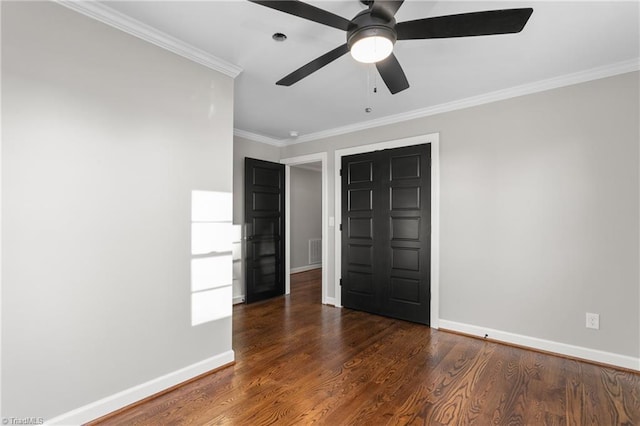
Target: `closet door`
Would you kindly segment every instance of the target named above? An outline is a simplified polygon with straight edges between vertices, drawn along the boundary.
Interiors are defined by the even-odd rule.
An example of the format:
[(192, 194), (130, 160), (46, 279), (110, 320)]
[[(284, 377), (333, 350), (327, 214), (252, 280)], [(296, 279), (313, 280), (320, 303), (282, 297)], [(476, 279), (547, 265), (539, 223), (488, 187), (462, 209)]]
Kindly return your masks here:
[(430, 323), (430, 145), (426, 144), (342, 157), (342, 303), (345, 307), (425, 324)]
[(379, 202), (379, 196), (376, 186), (376, 179), (380, 179), (375, 152), (343, 157), (341, 170), (342, 180), (342, 222), (341, 226), (342, 244), (342, 295), (342, 306), (350, 308), (376, 313), (380, 311), (380, 274), (376, 275), (377, 268), (374, 268), (374, 259), (381, 261), (380, 257), (381, 253), (377, 252), (375, 242), (381, 240), (379, 218), (375, 213), (381, 209), (374, 207), (374, 202)]

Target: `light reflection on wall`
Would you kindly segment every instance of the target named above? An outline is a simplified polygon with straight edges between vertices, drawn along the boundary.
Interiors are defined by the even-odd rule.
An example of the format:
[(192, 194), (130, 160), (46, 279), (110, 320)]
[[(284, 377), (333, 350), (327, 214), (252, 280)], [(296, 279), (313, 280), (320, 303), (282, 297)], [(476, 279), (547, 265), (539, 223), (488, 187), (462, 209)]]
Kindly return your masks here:
[(192, 191), (191, 246), (191, 321), (193, 326), (231, 316), (232, 312), (232, 242), (234, 234), (234, 228), (232, 224), (232, 194), (223, 192), (201, 191)]

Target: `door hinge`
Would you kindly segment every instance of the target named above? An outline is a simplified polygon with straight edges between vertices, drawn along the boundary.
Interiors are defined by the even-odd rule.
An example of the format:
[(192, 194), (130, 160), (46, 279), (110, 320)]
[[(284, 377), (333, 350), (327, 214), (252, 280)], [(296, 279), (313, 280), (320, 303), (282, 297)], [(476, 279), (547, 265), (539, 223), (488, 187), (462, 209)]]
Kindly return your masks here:
[(342, 224), (339, 225), (339, 230), (342, 231)]
[(342, 278), (340, 278), (339, 283), (340, 286), (342, 286)]
[(341, 169), (340, 168), (339, 175), (342, 176), (343, 170)]

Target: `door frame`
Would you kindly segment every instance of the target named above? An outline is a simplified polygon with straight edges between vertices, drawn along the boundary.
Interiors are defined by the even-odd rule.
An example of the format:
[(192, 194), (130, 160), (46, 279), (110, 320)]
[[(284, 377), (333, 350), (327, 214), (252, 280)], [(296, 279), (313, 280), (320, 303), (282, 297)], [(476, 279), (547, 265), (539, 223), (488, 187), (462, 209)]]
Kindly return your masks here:
[(327, 297), (329, 284), (328, 283), (327, 265), (328, 257), (328, 238), (329, 234), (328, 229), (328, 183), (327, 152), (312, 154), (282, 159), (281, 158), (280, 163), (285, 165), (285, 294), (290, 294), (290, 271), (291, 267), (290, 260), (291, 235), (290, 228), (290, 190), (291, 186), (290, 181), (291, 166), (301, 165), (310, 163), (321, 162), (322, 200), (322, 262), (322, 294), (321, 303), (326, 304), (333, 304), (333, 301)]
[(439, 329), (439, 281), (440, 249), (439, 242), (440, 220), (439, 216), (440, 208), (439, 202), (440, 198), (439, 141), (439, 133), (432, 133), (419, 136), (341, 149), (335, 151), (334, 174), (334, 200), (336, 224), (335, 231), (334, 263), (335, 267), (335, 307), (341, 307), (341, 290), (340, 286), (341, 272), (341, 260), (342, 236), (339, 225), (342, 221), (342, 209), (340, 168), (343, 156), (370, 152), (380, 150), (425, 144), (431, 144), (431, 260), (430, 283), (431, 294), (430, 309), (430, 327)]

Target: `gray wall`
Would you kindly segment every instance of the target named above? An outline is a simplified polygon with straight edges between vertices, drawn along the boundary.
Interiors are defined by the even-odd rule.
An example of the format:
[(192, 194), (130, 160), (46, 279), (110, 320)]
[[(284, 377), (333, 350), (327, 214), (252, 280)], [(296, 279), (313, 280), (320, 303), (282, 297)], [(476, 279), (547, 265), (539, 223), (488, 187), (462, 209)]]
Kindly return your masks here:
[[(442, 114), (283, 148), (280, 155), (284, 158), (319, 152), (328, 152), (329, 184), (329, 216), (334, 214), (333, 158), (336, 149), (437, 132), (440, 136), (441, 184), (441, 246), (440, 317), (444, 319), (635, 357), (640, 356), (639, 195), (639, 73), (636, 72)], [(600, 331), (585, 329), (585, 312), (600, 313)], [(333, 235), (330, 231), (328, 274), (333, 277)], [(334, 296), (332, 287), (327, 296)]]
[(290, 268), (304, 267), (309, 265), (309, 251), (308, 240), (314, 238), (322, 238), (322, 188), (321, 173), (316, 171), (291, 166), (290, 183), (290, 257)]
[(190, 314), (190, 199), (192, 190), (232, 191), (232, 140), (233, 80), (53, 3), (2, 2), (2, 408), (4, 417), (42, 416), (49, 418), (216, 355), (231, 350), (231, 317), (192, 328)]

